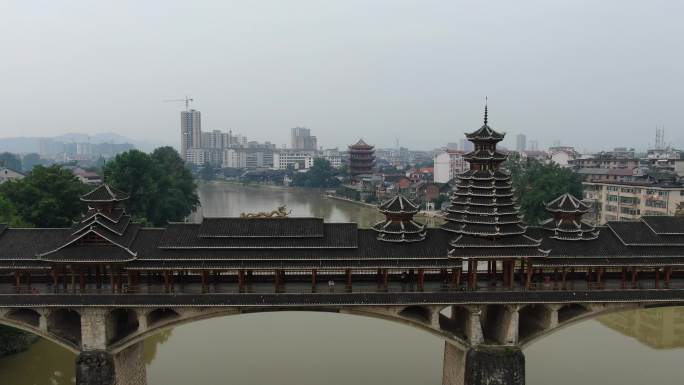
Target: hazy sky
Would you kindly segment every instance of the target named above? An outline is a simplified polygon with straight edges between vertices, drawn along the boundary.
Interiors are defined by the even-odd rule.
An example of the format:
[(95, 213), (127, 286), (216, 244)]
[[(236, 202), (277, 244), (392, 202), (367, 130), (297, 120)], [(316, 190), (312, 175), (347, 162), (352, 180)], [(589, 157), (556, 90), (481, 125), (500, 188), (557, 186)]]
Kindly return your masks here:
[(496, 129), (507, 132), (509, 147), (521, 131), (544, 146), (555, 140), (584, 149), (599, 149), (622, 145), (643, 148), (654, 141), (655, 125), (665, 125), (667, 141), (684, 148), (684, 0), (466, 1), (275, 0), (271, 1), (60, 1), (0, 0), (0, 136), (50, 136), (68, 132), (116, 132), (129, 137), (178, 144), (180, 133), (179, 114), (183, 103), (161, 103), (168, 98), (195, 97), (194, 107), (202, 112), (204, 129), (231, 129), (252, 139), (288, 143), (290, 126), (309, 126), (324, 147), (347, 145), (361, 137), (379, 146), (393, 146), (396, 140), (411, 148), (429, 149), (463, 138), (463, 133), (480, 127), (484, 95), (489, 95), (490, 123)]

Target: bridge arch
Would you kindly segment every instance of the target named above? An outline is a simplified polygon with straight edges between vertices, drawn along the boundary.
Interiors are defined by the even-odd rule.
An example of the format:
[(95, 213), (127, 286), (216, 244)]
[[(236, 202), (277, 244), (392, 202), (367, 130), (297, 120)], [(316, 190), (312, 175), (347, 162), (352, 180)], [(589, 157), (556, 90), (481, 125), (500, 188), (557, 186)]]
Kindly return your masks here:
[[(621, 304), (589, 304), (585, 305), (575, 304), (551, 305), (540, 305), (548, 308), (550, 318), (544, 326), (540, 326), (532, 332), (519, 339), (519, 345), (524, 348), (543, 338), (553, 334), (561, 330), (591, 319), (604, 315), (623, 311), (643, 309), (647, 307), (634, 303), (623, 303)], [(666, 303), (648, 307), (665, 307), (680, 306), (682, 304)], [(555, 317), (552, 312), (556, 313)]]
[(110, 344), (123, 339), (129, 335), (133, 334), (138, 330), (139, 326), (138, 314), (135, 310), (128, 308), (116, 308), (109, 311), (106, 317), (107, 327), (107, 342)]
[(48, 333), (53, 334), (77, 346), (81, 346), (81, 315), (77, 310), (70, 308), (58, 308), (49, 312), (47, 318), (47, 329)]
[(30, 333), (55, 344), (73, 353), (78, 353), (80, 350), (80, 346), (69, 340), (49, 331), (46, 324), (47, 320), (43, 311), (39, 311), (34, 309), (22, 308), (7, 309), (5, 313), (0, 313), (0, 325), (11, 327), (22, 331)]
[(152, 336), (163, 331), (186, 324), (208, 319), (244, 314), (291, 311), (328, 312), (382, 319), (391, 321), (414, 327), (451, 341), (458, 346), (465, 347), (469, 344), (449, 330), (441, 329), (439, 319), (444, 316), (439, 313), (442, 307), (418, 306), (391, 306), (387, 307), (372, 307), (356, 309), (337, 307), (312, 307), (304, 309), (300, 308), (277, 307), (253, 308), (211, 308), (207, 309), (185, 308), (176, 309), (163, 307), (147, 309), (138, 313), (140, 324), (146, 326), (111, 343), (108, 350), (115, 354)]

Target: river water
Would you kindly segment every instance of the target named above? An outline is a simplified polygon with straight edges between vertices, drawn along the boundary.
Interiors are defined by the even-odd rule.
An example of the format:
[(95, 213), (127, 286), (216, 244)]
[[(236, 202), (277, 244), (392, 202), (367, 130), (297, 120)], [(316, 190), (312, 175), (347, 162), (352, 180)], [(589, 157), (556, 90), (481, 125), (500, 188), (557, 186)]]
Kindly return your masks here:
[[(149, 385), (216, 385), (220, 384), (261, 385), (372, 385), (390, 383), (394, 385), (437, 385), (441, 384), (443, 343), (439, 338), (418, 329), (377, 319), (329, 313), (284, 312), (229, 316), (183, 325), (150, 338), (144, 343)], [(569, 326), (532, 344), (524, 350), (527, 364), (527, 384), (534, 385), (620, 384), (625, 385), (682, 385), (681, 371), (684, 355), (684, 308), (664, 308), (617, 313)], [(200, 185), (202, 208), (194, 217), (236, 215), (242, 212), (269, 211), (286, 204), (294, 216), (318, 216), (330, 221), (352, 221), (366, 227), (382, 218), (374, 209), (346, 202), (324, 198), (318, 191), (244, 186), (216, 182)], [(74, 383), (74, 354), (42, 339), (26, 352), (0, 359), (0, 385), (60, 385)]]

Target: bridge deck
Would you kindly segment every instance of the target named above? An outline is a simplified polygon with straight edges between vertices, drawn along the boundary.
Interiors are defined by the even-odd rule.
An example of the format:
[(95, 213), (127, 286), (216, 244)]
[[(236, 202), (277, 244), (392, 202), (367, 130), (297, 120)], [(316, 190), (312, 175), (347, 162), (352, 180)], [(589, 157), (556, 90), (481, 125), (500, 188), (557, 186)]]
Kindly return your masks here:
[(7, 294), (0, 294), (0, 307), (67, 306), (83, 307), (96, 306), (118, 306), (122, 307), (135, 306), (221, 306), (226, 307), (273, 306), (277, 307), (298, 306), (381, 305), (414, 304), (495, 304), (556, 303), (601, 303), (614, 302), (627, 303), (634, 302), (645, 303), (649, 302), (658, 303), (667, 302), (684, 303), (684, 289), (635, 289), (607, 290), (590, 290), (562, 291), (550, 290), (528, 291), (521, 290), (505, 291), (463, 291), (457, 290), (414, 292), (363, 293), (359, 292), (343, 293), (265, 293), (147, 294)]

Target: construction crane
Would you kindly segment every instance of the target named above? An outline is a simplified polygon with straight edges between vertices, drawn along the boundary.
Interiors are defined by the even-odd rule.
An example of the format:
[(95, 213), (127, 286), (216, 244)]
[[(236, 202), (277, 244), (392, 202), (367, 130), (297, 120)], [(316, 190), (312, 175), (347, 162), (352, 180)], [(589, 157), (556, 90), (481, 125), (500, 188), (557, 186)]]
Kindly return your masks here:
[(186, 96), (184, 99), (175, 99), (163, 100), (163, 102), (184, 102), (185, 104), (186, 111), (190, 110), (189, 109), (189, 102), (191, 102), (195, 100)]

